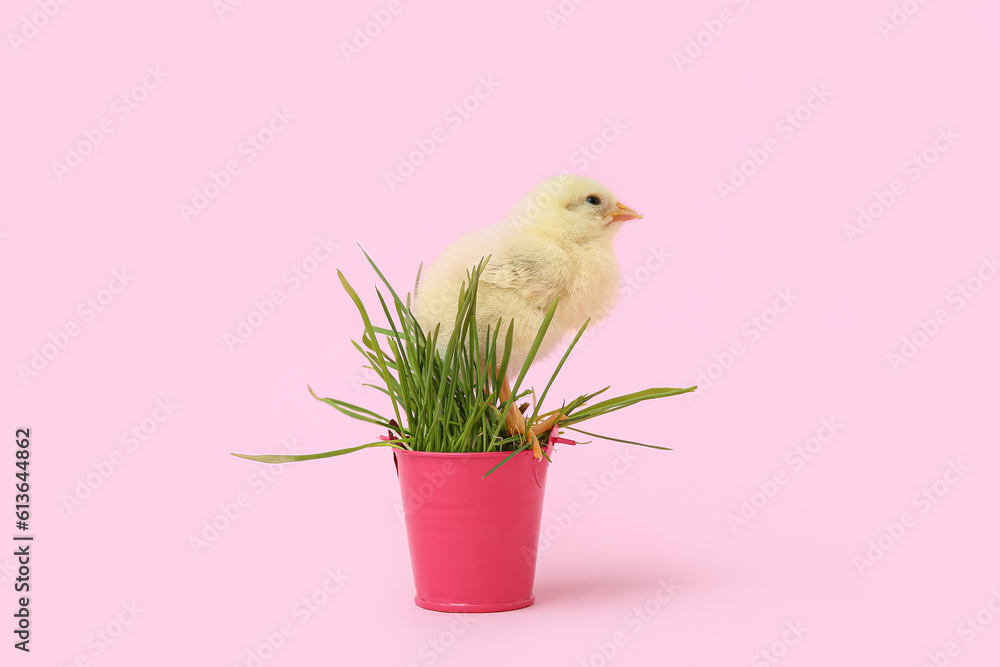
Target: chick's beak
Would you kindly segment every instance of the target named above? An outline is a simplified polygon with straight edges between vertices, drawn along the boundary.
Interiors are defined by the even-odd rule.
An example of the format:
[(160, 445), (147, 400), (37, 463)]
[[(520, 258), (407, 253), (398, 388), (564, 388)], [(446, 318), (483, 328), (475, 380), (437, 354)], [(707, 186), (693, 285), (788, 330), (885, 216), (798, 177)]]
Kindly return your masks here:
[(637, 219), (641, 219), (643, 216), (631, 208), (620, 202), (617, 203), (618, 210), (611, 215), (612, 222), (622, 222)]

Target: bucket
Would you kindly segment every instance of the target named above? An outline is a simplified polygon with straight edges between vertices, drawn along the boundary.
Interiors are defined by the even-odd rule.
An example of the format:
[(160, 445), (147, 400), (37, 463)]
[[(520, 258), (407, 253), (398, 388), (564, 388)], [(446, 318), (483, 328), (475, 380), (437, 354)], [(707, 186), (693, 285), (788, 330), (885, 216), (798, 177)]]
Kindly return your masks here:
[[(394, 457), (401, 489), (408, 542), (416, 592), (415, 603), (422, 608), (446, 612), (495, 612), (525, 608), (534, 602), (533, 587), (548, 461), (544, 458), (535, 460), (530, 449), (519, 453), (484, 479), (483, 475), (509, 456), (510, 452), (464, 454), (394, 450)], [(551, 457), (552, 446), (544, 448)]]

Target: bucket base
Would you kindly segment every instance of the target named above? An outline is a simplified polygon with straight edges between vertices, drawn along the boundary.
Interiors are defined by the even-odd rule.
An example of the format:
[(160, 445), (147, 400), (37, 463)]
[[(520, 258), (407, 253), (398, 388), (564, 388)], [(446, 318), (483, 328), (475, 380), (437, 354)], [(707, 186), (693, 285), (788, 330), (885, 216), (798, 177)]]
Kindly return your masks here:
[(433, 611), (457, 613), (486, 613), (508, 611), (520, 609), (530, 606), (534, 603), (534, 595), (526, 599), (513, 602), (501, 603), (468, 604), (448, 603), (440, 603), (415, 597), (416, 606)]

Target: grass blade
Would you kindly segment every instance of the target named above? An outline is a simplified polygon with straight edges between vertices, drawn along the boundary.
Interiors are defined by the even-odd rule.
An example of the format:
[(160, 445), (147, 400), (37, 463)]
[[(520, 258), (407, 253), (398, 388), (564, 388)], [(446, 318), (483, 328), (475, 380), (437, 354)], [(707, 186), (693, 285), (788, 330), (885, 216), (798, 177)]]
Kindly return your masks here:
[(587, 435), (593, 437), (616, 442), (635, 445), (662, 450), (672, 451), (672, 449), (667, 447), (659, 446), (633, 441), (611, 437), (585, 431), (577, 428), (569, 427), (565, 427), (566, 429)]
[(542, 405), (555, 379), (571, 353), (591, 322), (589, 317), (578, 331), (576, 335), (559, 362), (549, 379), (543, 391), (540, 399), (536, 403), (532, 414), (525, 427), (529, 429), (538, 417)]
[(568, 425), (596, 417), (630, 406), (642, 401), (677, 395), (694, 391), (696, 386), (685, 388), (654, 388), (632, 393), (604, 401), (576, 412), (561, 423)]
[(408, 449), (396, 443), (402, 443), (402, 441), (382, 441), (370, 443), (354, 447), (314, 454), (300, 455), (251, 455), (235, 453), (230, 454), (236, 457), (253, 461), (272, 464), (304, 461), (309, 460), (313, 460), (338, 456), (373, 447), (392, 447), (398, 449)]
[[(348, 293), (358, 309), (362, 317), (365, 327), (366, 332), (371, 340), (375, 341), (375, 334), (369, 317), (366, 310), (357, 293), (347, 280), (343, 273), (338, 269), (338, 275), (344, 288)], [(376, 345), (376, 351), (384, 379), (388, 377), (389, 373), (382, 350)], [(390, 393), (389, 397), (398, 423), (402, 422), (396, 397), (390, 386)]]
[(529, 448), (531, 444), (523, 444), (513, 451), (499, 463), (483, 475), (483, 480), (484, 479), (491, 474), (501, 466), (512, 458), (517, 454)]

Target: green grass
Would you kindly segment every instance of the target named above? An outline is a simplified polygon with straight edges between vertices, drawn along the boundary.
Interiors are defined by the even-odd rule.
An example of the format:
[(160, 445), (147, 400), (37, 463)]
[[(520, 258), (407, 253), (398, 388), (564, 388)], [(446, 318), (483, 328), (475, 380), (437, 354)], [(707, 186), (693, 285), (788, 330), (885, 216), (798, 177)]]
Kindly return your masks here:
[[(368, 384), (389, 398), (391, 417), (338, 399), (318, 397), (309, 387), (311, 395), (349, 417), (372, 424), (387, 432), (389, 439), (317, 454), (299, 455), (232, 455), (264, 463), (282, 463), (332, 457), (372, 447), (389, 447), (414, 451), (464, 453), (487, 452), (512, 452), (501, 464), (530, 445), (525, 435), (507, 432), (504, 417), (511, 403), (515, 404), (533, 392), (520, 389), (558, 307), (558, 299), (551, 304), (512, 386), (511, 398), (501, 404), (500, 389), (502, 378), (514, 372), (509, 367), (511, 344), (516, 321), (487, 327), (485, 340), (480, 340), (476, 319), (476, 299), (480, 277), (489, 260), (488, 256), (469, 272), (461, 288), (453, 332), (442, 355), (438, 350), (439, 328), (424, 333), (410, 309), (410, 295), (403, 301), (368, 254), (362, 250), (387, 291), (389, 299), (376, 287), (378, 306), (387, 326), (376, 326), (360, 296), (338, 269), (341, 284), (356, 306), (364, 326), (360, 343), (351, 341), (382, 384)], [(574, 425), (644, 401), (691, 392), (697, 388), (652, 388), (589, 404), (610, 387), (562, 403), (557, 410), (567, 416), (559, 421), (559, 427), (572, 429)], [(553, 383), (590, 322), (582, 326), (560, 360), (526, 420), (528, 427), (557, 411), (541, 412)], [(578, 431), (599, 438), (660, 449), (669, 448)], [(547, 443), (548, 432), (538, 435), (543, 444)]]

